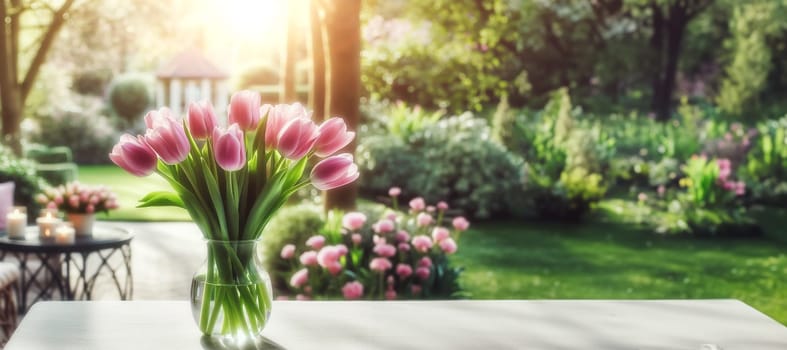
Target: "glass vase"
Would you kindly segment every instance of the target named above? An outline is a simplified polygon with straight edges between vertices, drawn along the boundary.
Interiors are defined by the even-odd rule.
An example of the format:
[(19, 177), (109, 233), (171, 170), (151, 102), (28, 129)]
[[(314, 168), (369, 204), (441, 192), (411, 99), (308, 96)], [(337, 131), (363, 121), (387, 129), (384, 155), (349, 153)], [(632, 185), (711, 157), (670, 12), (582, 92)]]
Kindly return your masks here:
[(218, 337), (235, 342), (241, 342), (259, 337), (270, 316), (272, 304), (272, 289), (270, 277), (263, 267), (260, 253), (259, 240), (233, 241), (206, 240), (207, 258), (201, 267), (194, 275), (191, 288), (191, 306), (194, 319), (202, 333), (209, 336)]

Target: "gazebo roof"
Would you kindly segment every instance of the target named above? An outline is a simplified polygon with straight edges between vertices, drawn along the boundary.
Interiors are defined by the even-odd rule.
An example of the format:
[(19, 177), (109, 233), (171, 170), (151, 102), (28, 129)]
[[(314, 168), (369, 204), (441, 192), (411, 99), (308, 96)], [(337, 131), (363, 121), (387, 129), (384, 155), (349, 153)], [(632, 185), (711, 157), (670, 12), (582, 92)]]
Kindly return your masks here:
[(224, 79), (228, 78), (228, 74), (217, 67), (197, 50), (191, 49), (180, 53), (159, 68), (156, 74), (157, 78), (162, 79)]

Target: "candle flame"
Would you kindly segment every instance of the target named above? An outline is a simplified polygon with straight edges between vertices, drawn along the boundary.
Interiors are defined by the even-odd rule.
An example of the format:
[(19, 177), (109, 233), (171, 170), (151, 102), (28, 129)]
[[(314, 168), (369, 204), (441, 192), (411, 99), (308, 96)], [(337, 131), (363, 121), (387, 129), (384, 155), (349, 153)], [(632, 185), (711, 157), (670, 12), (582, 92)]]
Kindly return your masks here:
[(17, 214), (21, 214), (19, 209), (15, 209), (14, 212), (14, 214), (19, 215)]
[(47, 212), (46, 217), (47, 219), (51, 219), (52, 218), (52, 214), (51, 212)]
[(46, 228), (44, 234), (44, 236), (49, 237), (51, 234), (50, 229), (48, 228)]

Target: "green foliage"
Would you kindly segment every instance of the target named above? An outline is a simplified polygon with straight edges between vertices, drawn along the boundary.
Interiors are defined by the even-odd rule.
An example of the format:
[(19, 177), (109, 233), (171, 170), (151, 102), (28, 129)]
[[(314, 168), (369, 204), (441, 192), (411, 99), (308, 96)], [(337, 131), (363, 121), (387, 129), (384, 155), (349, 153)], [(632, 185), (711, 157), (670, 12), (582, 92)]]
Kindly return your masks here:
[(291, 262), (281, 259), (280, 252), (285, 245), (290, 243), (302, 246), (309, 237), (318, 233), (322, 229), (324, 222), (319, 208), (308, 205), (295, 206), (282, 208), (271, 221), (263, 234), (262, 245), (263, 262), (266, 269), (270, 274), (274, 285), (278, 290), (287, 290), (288, 286), (286, 279), (292, 267)]
[(119, 135), (106, 116), (101, 114), (101, 105), (90, 99), (75, 99), (76, 104), (69, 109), (61, 108), (56, 108), (49, 114), (38, 115), (36, 119), (39, 125), (38, 130), (31, 135), (31, 141), (50, 147), (69, 147), (74, 156), (74, 161), (80, 164), (101, 164), (110, 162), (108, 156)]
[(453, 208), (460, 209), (470, 216), (484, 218), (507, 213), (510, 207), (509, 200), (515, 198), (520, 179), (520, 166), (517, 159), (508, 154), (505, 149), (491, 140), (489, 127), (485, 121), (466, 114), (445, 118), (413, 134), (407, 144), (399, 137), (388, 135), (377, 135), (363, 136), (357, 152), (358, 162), (361, 173), (361, 190), (370, 195), (384, 195), (391, 186), (402, 187), (404, 199), (424, 192), (428, 201), (446, 200)]
[(387, 130), (387, 132), (399, 138), (405, 142), (407, 142), (417, 133), (437, 123), (444, 114), (442, 110), (431, 112), (424, 109), (417, 105), (413, 107), (409, 107), (406, 103), (399, 101), (391, 105), (383, 102), (381, 114), (373, 116), (378, 126)]
[(739, 4), (735, 7), (730, 25), (731, 37), (727, 39), (726, 45), (731, 52), (731, 59), (725, 70), (726, 75), (721, 85), (721, 89), (716, 99), (721, 109), (730, 114), (739, 116), (746, 110), (753, 110), (749, 105), (757, 104), (759, 97), (766, 85), (768, 76), (772, 68), (772, 54), (770, 46), (767, 42), (767, 38), (787, 28), (783, 21), (784, 5), (777, 1), (753, 1)]
[(780, 204), (787, 200), (787, 116), (777, 120), (770, 120), (759, 123), (757, 127), (759, 134), (750, 151), (742, 168), (742, 174), (750, 185), (753, 198), (757, 201), (775, 204)]
[(125, 120), (127, 124), (132, 125), (152, 103), (152, 99), (149, 84), (145, 79), (135, 75), (123, 75), (116, 78), (111, 85), (109, 93), (109, 99), (111, 107), (114, 112)]
[(710, 160), (705, 157), (693, 156), (686, 164), (683, 168), (683, 170), (687, 177), (683, 183), (687, 188), (689, 197), (693, 204), (701, 208), (706, 208), (715, 207), (728, 202), (731, 197), (730, 193), (722, 189), (718, 184), (720, 169), (715, 159)]
[[(37, 213), (39, 208), (34, 196), (47, 186), (46, 182), (36, 175), (36, 164), (31, 160), (17, 158), (10, 149), (0, 145), (0, 182), (4, 182), (11, 181), (15, 183), (14, 196), (14, 202), (19, 205), (23, 205), (27, 207), (27, 213)], [(28, 215), (31, 220), (36, 215)]]
[(580, 122), (576, 119), (582, 112), (578, 109), (573, 109), (567, 90), (562, 88), (556, 92), (543, 111), (531, 117), (524, 116), (517, 119), (516, 135), (507, 146), (514, 152), (521, 155), (527, 162), (527, 170), (526, 197), (531, 199), (537, 213), (542, 218), (569, 220), (578, 220), (590, 210), (592, 204), (604, 197), (606, 186), (603, 181), (602, 170), (606, 168), (609, 155), (609, 145), (601, 142), (602, 134), (597, 126), (589, 125), (585, 128), (580, 128)]
[(77, 73), (72, 77), (72, 89), (77, 93), (83, 95), (102, 96), (112, 77), (112, 72), (109, 70), (90, 70)]

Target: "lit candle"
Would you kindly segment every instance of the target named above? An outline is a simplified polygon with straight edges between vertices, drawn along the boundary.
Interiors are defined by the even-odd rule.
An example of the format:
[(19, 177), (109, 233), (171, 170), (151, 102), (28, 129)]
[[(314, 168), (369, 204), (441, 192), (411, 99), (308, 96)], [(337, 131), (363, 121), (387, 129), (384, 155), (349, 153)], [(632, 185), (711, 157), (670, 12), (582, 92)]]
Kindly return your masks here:
[(39, 230), (40, 238), (50, 238), (52, 233), (55, 229), (62, 221), (58, 218), (53, 216), (51, 212), (47, 211), (45, 216), (37, 218), (37, 222)]
[(6, 217), (7, 231), (9, 238), (16, 239), (23, 239), (25, 236), (25, 230), (27, 223), (26, 207), (14, 207), (13, 211), (8, 213)]
[(55, 236), (55, 242), (59, 244), (73, 244), (75, 240), (75, 231), (73, 227), (66, 225), (61, 225), (56, 228), (54, 238)]

